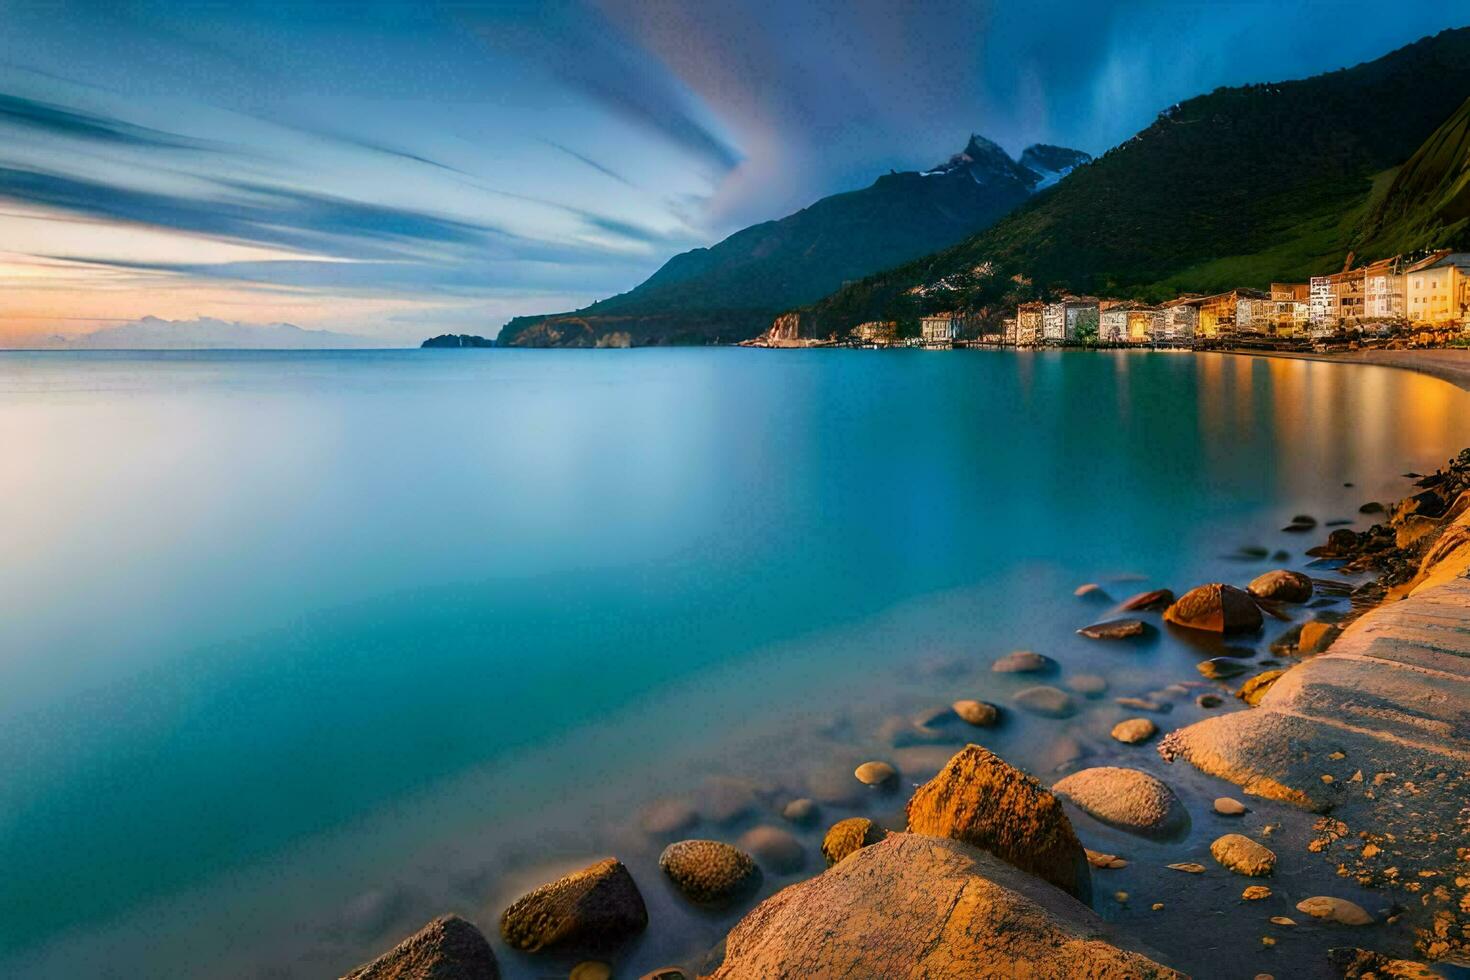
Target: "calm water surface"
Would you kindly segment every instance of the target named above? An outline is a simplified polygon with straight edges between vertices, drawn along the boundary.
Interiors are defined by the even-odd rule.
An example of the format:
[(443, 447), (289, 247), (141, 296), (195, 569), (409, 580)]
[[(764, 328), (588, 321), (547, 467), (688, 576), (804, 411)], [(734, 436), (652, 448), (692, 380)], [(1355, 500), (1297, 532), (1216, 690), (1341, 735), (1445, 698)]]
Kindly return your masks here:
[[(32, 976), (334, 976), (436, 913), (454, 908), (491, 930), (503, 901), (550, 874), (617, 852), (643, 884), (655, 923), (625, 955), (631, 975), (708, 948), (734, 916), (690, 912), (660, 882), (636, 813), (655, 796), (706, 798), (711, 774), (749, 779), (774, 805), (861, 758), (896, 754), (875, 732), (885, 716), (972, 695), (1004, 703), (1021, 682), (988, 673), (990, 658), (1022, 645), (1049, 652), (1068, 672), (1103, 672), (1120, 695), (1191, 677), (1200, 652), (1165, 634), (1127, 650), (1080, 640), (1071, 631), (1105, 612), (1070, 595), (1085, 580), (1127, 595), (1124, 574), (1180, 589), (1217, 577), (1241, 583), (1263, 568), (1228, 558), (1242, 544), (1301, 551), (1314, 540), (1276, 530), (1295, 512), (1355, 519), (1361, 501), (1401, 494), (1400, 471), (1432, 468), (1470, 441), (1470, 395), (1432, 379), (1382, 368), (1214, 355), (719, 351), (431, 351), (286, 354), (2, 354), (0, 366), (0, 974)], [(1046, 775), (1131, 752), (1136, 764), (1160, 768), (1152, 752), (1109, 744), (1107, 729), (1124, 714), (1105, 697), (1065, 723), (1017, 717), (983, 740), (1008, 758)], [(829, 816), (893, 810), (902, 797), (829, 807)], [(546, 970), (526, 958), (507, 957), (511, 976)], [(913, 750), (896, 758), (907, 776), (925, 764)], [(1196, 717), (1187, 697), (1165, 728)], [(733, 837), (751, 816), (703, 834)], [(1209, 784), (1173, 766), (1171, 781)], [(1100, 902), (1109, 919), (1134, 915)]]

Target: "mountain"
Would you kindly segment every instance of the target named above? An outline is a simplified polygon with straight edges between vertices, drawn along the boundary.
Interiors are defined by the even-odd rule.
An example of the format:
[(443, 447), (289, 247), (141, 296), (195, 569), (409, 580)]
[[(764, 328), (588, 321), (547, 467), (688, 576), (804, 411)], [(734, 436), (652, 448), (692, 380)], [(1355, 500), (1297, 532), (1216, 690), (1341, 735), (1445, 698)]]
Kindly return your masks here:
[(1425, 142), (1397, 172), (1382, 199), (1375, 204), (1364, 223), (1357, 247), (1359, 254), (1381, 256), (1443, 247), (1459, 249), (1470, 247), (1470, 99), (1466, 100)]
[(844, 283), (952, 244), (986, 227), (1062, 175), (1090, 161), (1088, 154), (1049, 145), (1026, 149), (1019, 163), (991, 141), (973, 135), (964, 150), (926, 172), (889, 173), (865, 189), (829, 196), (790, 216), (743, 229), (714, 246), (678, 254), (639, 287), (571, 314), (516, 318), (501, 331), (500, 344), (531, 346), (603, 346), (734, 341), (759, 335), (776, 312), (819, 299)]
[(382, 343), (364, 337), (321, 330), (307, 330), (288, 323), (254, 324), (199, 318), (189, 321), (172, 321), (147, 315), (141, 319), (103, 328), (90, 333), (68, 338), (56, 337), (57, 346), (91, 349), (328, 349), (380, 347)]
[(957, 305), (998, 314), (1006, 305), (1050, 289), (1159, 300), (1184, 290), (1213, 291), (1238, 286), (1265, 287), (1273, 279), (1295, 279), (1340, 269), (1370, 209), (1393, 179), (1393, 174), (1460, 105), (1470, 87), (1470, 27), (1425, 38), (1371, 62), (1302, 80), (1220, 89), (1168, 108), (1146, 129), (987, 229), (945, 250), (852, 284), (802, 311), (800, 334), (819, 337), (870, 319), (896, 319), (909, 324), (918, 314)]
[(494, 341), (480, 336), (463, 334), (446, 334), (435, 336), (425, 340), (420, 344), (420, 348), (431, 349), (488, 348), (496, 346)]

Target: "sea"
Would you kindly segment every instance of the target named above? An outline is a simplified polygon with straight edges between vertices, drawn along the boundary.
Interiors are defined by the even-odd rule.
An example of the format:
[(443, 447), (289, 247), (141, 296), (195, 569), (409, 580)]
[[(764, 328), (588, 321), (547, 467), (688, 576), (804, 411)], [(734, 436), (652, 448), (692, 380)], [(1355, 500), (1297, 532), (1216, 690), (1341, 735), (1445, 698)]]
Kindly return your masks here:
[[(721, 936), (755, 900), (822, 868), (817, 846), (826, 823), (858, 813), (900, 828), (906, 792), (968, 738), (1050, 782), (1085, 765), (1132, 765), (1162, 775), (1186, 799), (1196, 827), (1183, 842), (1145, 843), (1076, 816), (1085, 844), (1131, 858), (1131, 869), (1095, 873), (1096, 909), (1194, 973), (1312, 975), (1331, 936), (1291, 940), (1262, 962), (1260, 923), (1221, 913), (1225, 886), (1161, 884), (1144, 869), (1208, 855), (1210, 799), (1232, 788), (1107, 736), (1129, 695), (1167, 700), (1162, 730), (1241, 705), (1194, 667), (1220, 652), (1268, 661), (1274, 631), (1228, 646), (1152, 624), (1142, 641), (1097, 642), (1074, 633), (1138, 590), (1248, 580), (1273, 566), (1337, 575), (1304, 555), (1337, 522), (1360, 529), (1381, 518), (1359, 508), (1409, 491), (1405, 473), (1429, 472), (1470, 443), (1470, 394), (1426, 376), (1380, 367), (1212, 353), (713, 349), (0, 353), (0, 976), (336, 978), (442, 912), (459, 912), (495, 937), (500, 910), (526, 889), (610, 854), (627, 862), (649, 905), (649, 930), (614, 954), (619, 977), (674, 962), (696, 971), (715, 961)], [(709, 910), (684, 903), (656, 868), (667, 830), (649, 830), (652, 806), (692, 811), (680, 835), (732, 840), (761, 823), (795, 832), (808, 853), (802, 872), (765, 875), (759, 891), (740, 907)], [(953, 744), (894, 744), (904, 721), (964, 697), (1001, 705), (1002, 725), (950, 735)], [(1018, 689), (1085, 674), (1109, 683), (1064, 720), (1032, 716), (1014, 704)], [(495, 943), (507, 977), (564, 976), (575, 956), (513, 953)], [(1037, 650), (1059, 665), (1048, 677), (993, 673), (990, 663), (1014, 649)], [(851, 781), (851, 767), (871, 758), (896, 765), (900, 787), (883, 794)], [(779, 815), (787, 800), (818, 796), (822, 822), (793, 828)], [(1303, 854), (1279, 875), (1284, 898), (1319, 874)], [(1334, 600), (1292, 614), (1333, 618), (1348, 608)], [(1295, 824), (1264, 801), (1245, 819)], [(1194, 703), (1208, 689), (1226, 699), (1216, 710)], [(1312, 531), (1285, 530), (1299, 514), (1318, 522)]]

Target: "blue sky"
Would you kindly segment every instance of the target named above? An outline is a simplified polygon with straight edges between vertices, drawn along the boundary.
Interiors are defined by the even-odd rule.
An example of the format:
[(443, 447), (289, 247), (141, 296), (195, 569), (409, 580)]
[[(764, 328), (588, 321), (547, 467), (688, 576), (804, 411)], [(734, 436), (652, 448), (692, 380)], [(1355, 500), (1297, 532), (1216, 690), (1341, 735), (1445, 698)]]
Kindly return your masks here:
[(1220, 85), (1298, 77), (1367, 60), (1457, 22), (1454, 4), (967, 2), (573, 0), (541, 3), (0, 2), (0, 345), (22, 345), (148, 315), (299, 324), (409, 343), (443, 329), (493, 334), (510, 315), (565, 310), (636, 285), (671, 255), (897, 170), (929, 166), (959, 149), (974, 130), (1015, 151), (1040, 140), (1100, 153), (1145, 126), (1162, 107)]

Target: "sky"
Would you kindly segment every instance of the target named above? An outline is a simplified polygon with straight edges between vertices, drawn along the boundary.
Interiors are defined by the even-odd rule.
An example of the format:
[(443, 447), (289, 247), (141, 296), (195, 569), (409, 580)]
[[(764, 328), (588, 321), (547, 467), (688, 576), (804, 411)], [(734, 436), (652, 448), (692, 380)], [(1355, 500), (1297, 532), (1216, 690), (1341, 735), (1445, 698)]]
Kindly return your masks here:
[(927, 168), (958, 151), (974, 131), (1015, 152), (1036, 141), (1101, 153), (1148, 125), (1162, 108), (1222, 85), (1292, 79), (1358, 63), (1470, 18), (1447, 2), (1204, 3), (988, 0), (549, 0), (545, 2), (216, 2), (0, 0), (0, 347), (41, 346), (140, 318), (293, 324), (398, 345), (447, 331), (493, 335), (510, 316), (564, 311), (636, 286), (671, 256), (896, 170)]

